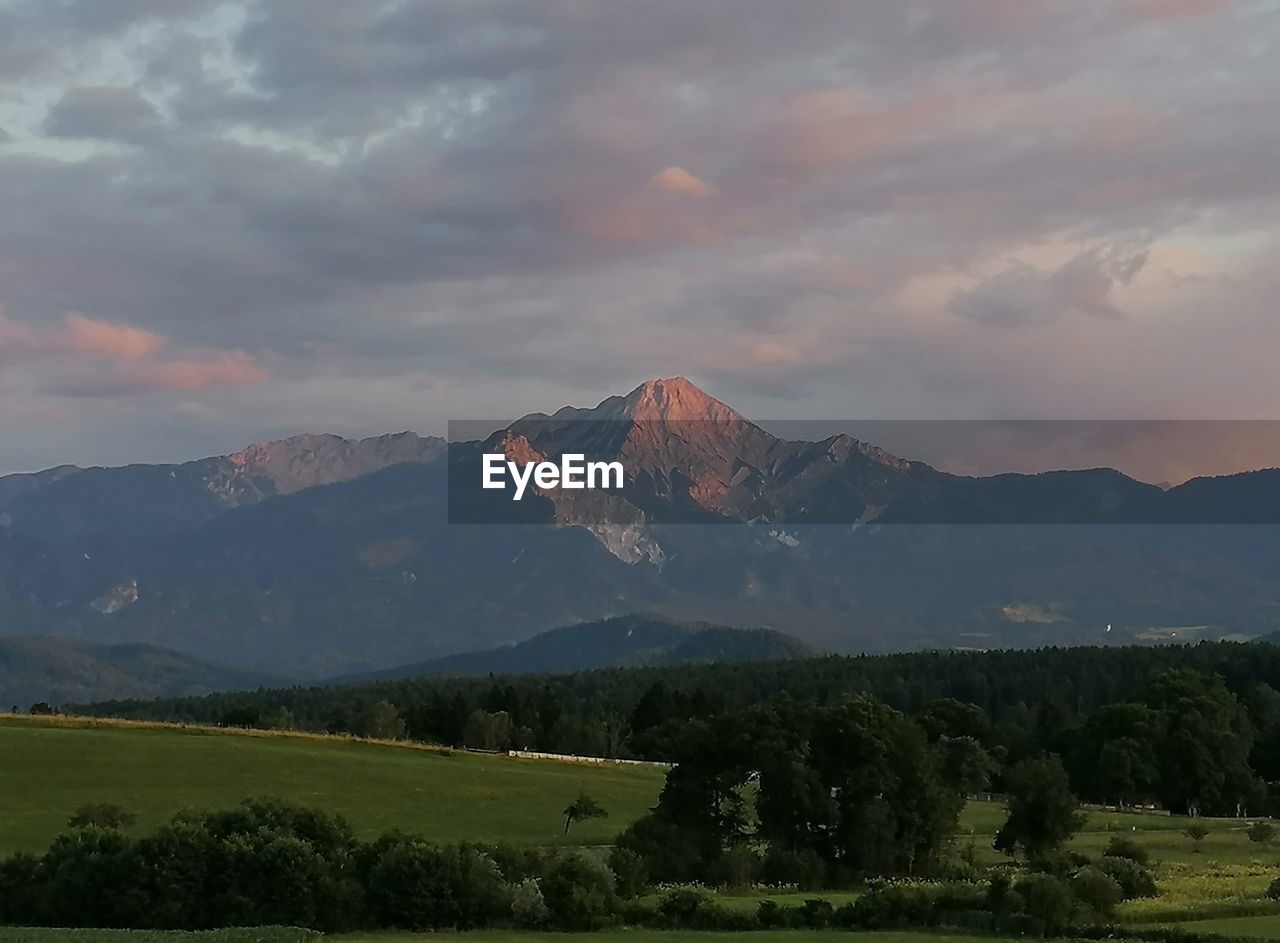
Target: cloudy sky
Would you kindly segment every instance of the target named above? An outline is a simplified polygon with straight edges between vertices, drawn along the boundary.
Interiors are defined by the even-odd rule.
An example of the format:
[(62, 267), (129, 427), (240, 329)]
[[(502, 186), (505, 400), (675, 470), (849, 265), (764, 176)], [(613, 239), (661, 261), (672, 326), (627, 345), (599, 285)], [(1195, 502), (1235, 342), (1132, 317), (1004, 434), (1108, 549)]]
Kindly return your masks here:
[(686, 375), (749, 415), (767, 418), (1277, 418), (1280, 336), (1280, 10), (1272, 0), (938, 0), (735, 0), (374, 2), (370, 0), (0, 0), (0, 472), (51, 465), (185, 459), (299, 431), (444, 431), (446, 420), (588, 404), (654, 376)]

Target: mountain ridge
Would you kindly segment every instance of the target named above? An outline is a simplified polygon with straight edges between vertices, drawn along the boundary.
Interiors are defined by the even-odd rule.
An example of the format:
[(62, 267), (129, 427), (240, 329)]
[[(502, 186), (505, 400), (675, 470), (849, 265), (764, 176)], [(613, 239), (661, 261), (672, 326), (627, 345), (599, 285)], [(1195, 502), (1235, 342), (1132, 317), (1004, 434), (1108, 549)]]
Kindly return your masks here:
[(782, 660), (817, 656), (821, 651), (793, 636), (767, 628), (716, 625), (704, 622), (687, 622), (651, 615), (633, 614), (554, 628), (515, 644), (479, 651), (465, 652), (424, 662), (330, 679), (325, 683), (343, 684), (355, 681), (438, 675), (536, 674), (601, 668), (715, 661), (737, 662)]
[[(1262, 526), (1200, 528), (1186, 523), (1280, 521), (1280, 472), (1258, 472), (1192, 482), (1166, 491), (1109, 469), (966, 478), (938, 471), (841, 435), (815, 442), (780, 440), (679, 377), (649, 382), (591, 407), (528, 415), (482, 440), (444, 444), (409, 434), (369, 439), (372, 470), (358, 475), (337, 441), (337, 465), (302, 438), (280, 456), (247, 449), (242, 464), (266, 468), (281, 482), (236, 506), (218, 502), (204, 476), (186, 475), (175, 498), (173, 466), (134, 466), (128, 489), (68, 492), (89, 471), (9, 484), (19, 506), (39, 496), (51, 505), (44, 521), (79, 526), (31, 528), (31, 516), (0, 528), (0, 622), (27, 632), (159, 645), (203, 658), (318, 678), (409, 664), (518, 642), (557, 627), (639, 612), (719, 624), (765, 624), (828, 650), (873, 652), (922, 647), (999, 647), (1101, 640), (1108, 624), (1125, 638), (1165, 626), (1266, 626), (1280, 599), (1280, 579), (1268, 564), (1280, 551), (1280, 528)], [(473, 467), (485, 450), (508, 447), (539, 457), (577, 449), (600, 459), (624, 453), (640, 470), (623, 495), (591, 492), (594, 503), (535, 493), (520, 504), (521, 518), (452, 525), (455, 498), (493, 501)], [(385, 463), (420, 448), (436, 458)], [(1166, 518), (1179, 526), (1145, 527)]]
[(218, 690), (253, 688), (283, 683), (284, 677), (201, 661), (164, 648), (137, 643), (112, 645), (59, 637), (0, 637), (0, 705), (24, 708), (38, 701), (55, 706), (98, 699), (171, 697), (209, 693)]

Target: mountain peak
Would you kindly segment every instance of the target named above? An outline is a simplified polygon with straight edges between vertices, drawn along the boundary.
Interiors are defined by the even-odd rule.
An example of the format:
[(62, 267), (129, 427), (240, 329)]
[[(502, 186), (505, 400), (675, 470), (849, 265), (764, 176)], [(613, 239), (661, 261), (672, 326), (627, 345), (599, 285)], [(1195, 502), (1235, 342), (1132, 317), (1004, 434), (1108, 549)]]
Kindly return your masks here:
[(735, 410), (706, 393), (685, 377), (647, 380), (623, 398), (623, 413), (634, 420), (745, 422), (745, 418)]

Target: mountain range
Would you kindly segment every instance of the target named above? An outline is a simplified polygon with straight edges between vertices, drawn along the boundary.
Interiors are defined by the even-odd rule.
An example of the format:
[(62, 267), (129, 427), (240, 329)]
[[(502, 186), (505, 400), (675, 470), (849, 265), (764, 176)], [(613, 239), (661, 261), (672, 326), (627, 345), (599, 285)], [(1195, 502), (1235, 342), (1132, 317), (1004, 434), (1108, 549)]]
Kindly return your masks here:
[[(354, 441), (332, 436), (301, 436), (194, 463), (81, 469), (68, 466), (0, 479), (0, 635), (48, 635), (160, 645), (198, 658), (302, 678), (371, 671), (517, 643), (552, 628), (638, 612), (723, 624), (767, 626), (833, 651), (883, 651), (931, 646), (984, 647), (1115, 640), (1165, 631), (1255, 634), (1280, 627), (1280, 576), (1272, 565), (1280, 545), (1280, 471), (1261, 471), (1158, 488), (1109, 469), (975, 478), (951, 475), (842, 435), (815, 442), (781, 440), (683, 379), (653, 380), (589, 409), (565, 408), (452, 444), (407, 433)], [(520, 503), (518, 516), (478, 487), (480, 455), (497, 450), (528, 459), (577, 451), (624, 461), (633, 478), (621, 493), (541, 492)]]
[(330, 679), (335, 683), (405, 677), (444, 675), (530, 674), (585, 671), (597, 668), (711, 662), (779, 661), (818, 656), (819, 650), (795, 637), (769, 629), (731, 627), (700, 623), (686, 623), (645, 615), (633, 614), (553, 629), (518, 643), (483, 651), (463, 653), (380, 671)]
[(247, 689), (283, 683), (281, 677), (206, 662), (153, 646), (138, 644), (113, 645), (57, 638), (30, 637), (26, 638), (0, 638), (0, 710), (25, 709), (37, 701), (55, 705), (118, 698), (144, 699), (202, 694), (217, 690)]

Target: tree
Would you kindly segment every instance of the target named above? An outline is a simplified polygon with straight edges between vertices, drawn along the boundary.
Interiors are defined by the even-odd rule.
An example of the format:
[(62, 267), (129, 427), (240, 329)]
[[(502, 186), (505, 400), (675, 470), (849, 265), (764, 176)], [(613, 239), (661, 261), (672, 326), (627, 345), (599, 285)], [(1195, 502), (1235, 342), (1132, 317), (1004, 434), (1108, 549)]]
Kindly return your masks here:
[(130, 827), (136, 820), (136, 815), (120, 806), (112, 803), (94, 803), (79, 807), (68, 820), (68, 826), (73, 828), (94, 827), (117, 829)]
[(1011, 854), (1020, 849), (1029, 857), (1037, 857), (1060, 847), (1081, 827), (1084, 818), (1075, 795), (1071, 792), (1068, 776), (1059, 758), (1054, 754), (1024, 760), (1010, 769), (1006, 775), (1010, 815), (995, 837), (993, 848)]
[(565, 819), (564, 834), (567, 835), (572, 825), (579, 821), (607, 817), (608, 813), (598, 801), (582, 792), (564, 811)]
[(950, 698), (944, 698), (931, 702), (920, 715), (919, 722), (932, 742), (944, 738), (970, 738), (983, 744), (990, 735), (990, 721), (986, 713), (979, 706)]
[(1275, 836), (1275, 829), (1273, 825), (1268, 822), (1260, 821), (1251, 825), (1247, 830), (1247, 836), (1251, 842), (1263, 844), (1269, 843)]
[(1198, 824), (1193, 824), (1184, 830), (1183, 834), (1192, 840), (1194, 844), (1193, 852), (1200, 853), (1200, 843), (1210, 834), (1210, 830), (1205, 826)]
[(991, 757), (976, 739), (968, 736), (954, 737), (943, 735), (937, 742), (936, 748), (941, 756), (941, 775), (948, 785), (966, 795), (982, 792), (988, 788), (995, 764)]
[(351, 732), (357, 736), (375, 739), (401, 739), (405, 732), (405, 723), (398, 710), (395, 706), (384, 700), (375, 703), (359, 713), (352, 725)]
[(1257, 794), (1258, 783), (1248, 763), (1254, 733), (1248, 714), (1220, 677), (1189, 670), (1172, 670), (1159, 675), (1147, 690), (1147, 703), (1163, 715), (1164, 734), (1159, 748), (1160, 796), (1165, 807), (1209, 814), (1236, 814), (1239, 807)]
[(469, 717), (462, 734), (463, 745), (471, 749), (497, 751), (506, 749), (511, 740), (513, 729), (511, 718), (507, 712), (501, 711), (492, 713), (477, 709)]

